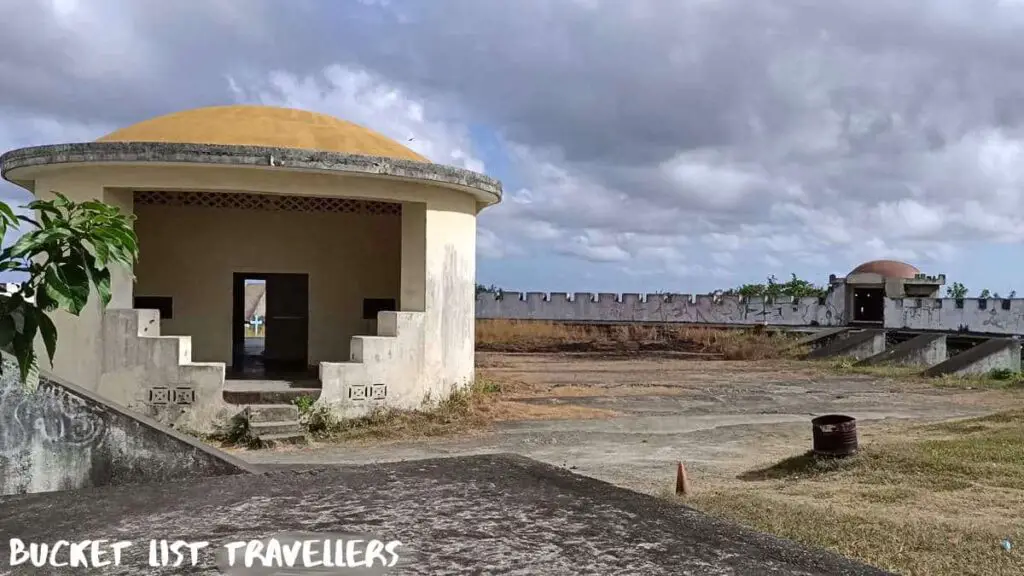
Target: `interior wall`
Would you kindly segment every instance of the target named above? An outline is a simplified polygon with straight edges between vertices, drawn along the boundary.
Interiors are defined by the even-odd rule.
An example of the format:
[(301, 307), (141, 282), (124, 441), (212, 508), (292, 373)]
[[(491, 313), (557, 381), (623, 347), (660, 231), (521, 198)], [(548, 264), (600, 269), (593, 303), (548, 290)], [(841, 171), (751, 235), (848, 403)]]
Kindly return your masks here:
[(192, 336), (193, 361), (232, 363), (232, 273), (305, 273), (309, 275), (309, 363), (348, 361), (351, 335), (374, 334), (372, 321), (362, 320), (363, 298), (399, 298), (401, 267), (401, 217), (396, 215), (369, 215), (349, 213), (251, 210), (247, 209), (145, 205), (135, 203), (136, 229), (140, 245), (140, 258), (136, 268), (135, 296), (168, 296), (173, 298), (173, 317), (161, 321), (162, 334)]

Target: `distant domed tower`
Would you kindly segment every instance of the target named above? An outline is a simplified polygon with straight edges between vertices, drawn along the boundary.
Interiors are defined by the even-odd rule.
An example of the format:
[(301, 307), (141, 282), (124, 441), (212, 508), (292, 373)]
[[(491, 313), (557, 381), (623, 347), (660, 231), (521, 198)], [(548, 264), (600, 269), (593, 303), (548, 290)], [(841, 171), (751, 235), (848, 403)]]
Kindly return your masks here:
[(909, 264), (903, 262), (892, 260), (875, 260), (860, 264), (850, 272), (850, 275), (862, 274), (866, 273), (877, 274), (885, 278), (897, 278), (910, 279), (914, 278), (921, 273), (919, 269)]
[(846, 286), (847, 317), (851, 323), (874, 324), (884, 324), (886, 300), (908, 297), (938, 297), (939, 289), (945, 281), (944, 276), (930, 277), (925, 275), (916, 267), (904, 262), (893, 260), (873, 260), (858, 265), (841, 282)]

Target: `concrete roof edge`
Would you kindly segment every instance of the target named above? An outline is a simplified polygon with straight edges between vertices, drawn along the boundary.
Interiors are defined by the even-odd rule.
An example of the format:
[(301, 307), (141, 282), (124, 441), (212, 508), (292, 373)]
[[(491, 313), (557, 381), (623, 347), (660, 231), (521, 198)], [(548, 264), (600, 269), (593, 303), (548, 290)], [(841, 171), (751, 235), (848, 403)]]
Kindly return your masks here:
[(211, 144), (191, 144), (156, 142), (89, 142), (37, 146), (12, 150), (0, 156), (0, 175), (6, 180), (9, 172), (17, 169), (60, 164), (119, 163), (184, 163), (231, 166), (271, 166), (289, 169), (302, 169), (341, 173), (386, 176), (432, 183), (462, 189), (475, 195), (490, 204), (500, 202), (502, 195), (502, 186), (500, 181), (472, 171), (451, 166), (400, 159), (303, 149)]

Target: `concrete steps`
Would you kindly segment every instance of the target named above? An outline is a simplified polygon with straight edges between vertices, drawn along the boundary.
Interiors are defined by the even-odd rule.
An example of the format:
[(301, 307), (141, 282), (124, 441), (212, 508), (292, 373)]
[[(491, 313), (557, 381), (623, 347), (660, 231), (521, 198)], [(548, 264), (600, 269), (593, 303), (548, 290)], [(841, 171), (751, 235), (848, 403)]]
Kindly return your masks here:
[(223, 398), (225, 402), (238, 405), (276, 405), (289, 404), (302, 397), (311, 397), (315, 400), (321, 395), (321, 388), (289, 388), (271, 389), (224, 389)]
[(256, 404), (246, 406), (245, 411), (248, 418), (250, 433), (264, 443), (270, 446), (306, 443), (305, 433), (300, 423), (298, 408), (293, 404)]

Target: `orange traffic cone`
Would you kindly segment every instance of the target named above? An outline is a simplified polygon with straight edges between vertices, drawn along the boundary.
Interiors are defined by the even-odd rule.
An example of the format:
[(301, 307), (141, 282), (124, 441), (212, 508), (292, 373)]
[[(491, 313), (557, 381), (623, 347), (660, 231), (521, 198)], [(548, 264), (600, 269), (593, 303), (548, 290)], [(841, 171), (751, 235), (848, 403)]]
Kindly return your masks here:
[(678, 463), (677, 471), (676, 486), (675, 491), (677, 495), (688, 495), (691, 491), (690, 483), (686, 472), (682, 462)]

